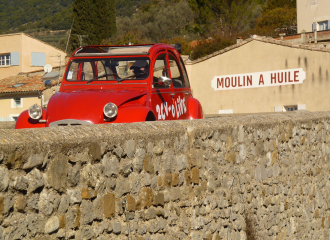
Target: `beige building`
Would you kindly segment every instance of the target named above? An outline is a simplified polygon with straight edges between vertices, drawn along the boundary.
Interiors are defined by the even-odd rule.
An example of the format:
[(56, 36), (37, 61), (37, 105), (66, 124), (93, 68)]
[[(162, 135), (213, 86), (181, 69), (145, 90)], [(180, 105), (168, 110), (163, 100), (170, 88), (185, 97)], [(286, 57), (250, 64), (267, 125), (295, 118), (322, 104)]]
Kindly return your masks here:
[(23, 33), (0, 35), (0, 79), (16, 75), (23, 72), (24, 73), (33, 71), (42, 70), (45, 65), (48, 64), (52, 65), (53, 67), (63, 65), (64, 60), (65, 56), (65, 52), (50, 45), (34, 38)]
[[(58, 79), (51, 80), (49, 87), (45, 87), (43, 76), (39, 74), (33, 74), (31, 73), (27, 75), (19, 75), (10, 77), (0, 80), (0, 121), (15, 121), (21, 112), (26, 110), (34, 104), (37, 104), (43, 106), (47, 104), (49, 99), (54, 92)], [(32, 75), (34, 76), (27, 76)]]
[(330, 29), (330, 0), (297, 0), (297, 22), (298, 28), (297, 30), (299, 34), (304, 31), (308, 32), (317, 31), (321, 31)]
[(305, 109), (311, 111), (330, 111), (330, 96), (329, 92), (330, 86), (330, 48), (319, 48), (309, 45), (300, 45), (274, 39), (257, 37), (251, 38), (208, 56), (191, 62), (185, 62), (194, 96), (201, 102), (205, 114), (244, 113), (267, 112), (287, 111)]

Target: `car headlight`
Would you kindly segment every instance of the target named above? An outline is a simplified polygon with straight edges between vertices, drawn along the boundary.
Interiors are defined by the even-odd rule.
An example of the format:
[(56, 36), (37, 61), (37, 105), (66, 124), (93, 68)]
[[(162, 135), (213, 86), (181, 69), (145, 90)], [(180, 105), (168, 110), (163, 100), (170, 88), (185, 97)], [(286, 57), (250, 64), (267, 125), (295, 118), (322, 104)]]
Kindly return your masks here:
[(111, 103), (107, 103), (104, 107), (103, 111), (105, 116), (109, 118), (113, 118), (117, 115), (118, 111), (118, 110), (117, 106), (113, 103), (109, 102)]
[(36, 120), (41, 118), (42, 116), (42, 110), (41, 106), (40, 106), (36, 104), (33, 105), (29, 108), (28, 113), (30, 117), (31, 118)]

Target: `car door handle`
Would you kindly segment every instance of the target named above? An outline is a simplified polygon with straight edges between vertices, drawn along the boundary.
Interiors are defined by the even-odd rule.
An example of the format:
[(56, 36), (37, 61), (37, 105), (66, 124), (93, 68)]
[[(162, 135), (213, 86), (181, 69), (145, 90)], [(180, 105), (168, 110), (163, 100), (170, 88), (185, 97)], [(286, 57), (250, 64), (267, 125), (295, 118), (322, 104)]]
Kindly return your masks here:
[(185, 92), (186, 95), (189, 95), (191, 93), (189, 92)]
[(176, 95), (173, 93), (170, 94), (172, 97)]

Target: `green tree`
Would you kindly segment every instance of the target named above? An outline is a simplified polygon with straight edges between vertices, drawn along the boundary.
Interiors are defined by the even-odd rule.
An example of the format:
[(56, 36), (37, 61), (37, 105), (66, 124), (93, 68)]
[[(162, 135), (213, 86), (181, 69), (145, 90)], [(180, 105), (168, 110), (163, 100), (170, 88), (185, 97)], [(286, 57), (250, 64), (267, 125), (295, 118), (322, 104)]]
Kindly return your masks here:
[(275, 36), (279, 34), (280, 33), (292, 34), (296, 32), (295, 27), (297, 23), (297, 16), (296, 9), (294, 8), (290, 8), (282, 7), (280, 8), (276, 8), (269, 10), (265, 11), (260, 18), (256, 19), (255, 26), (256, 26), (255, 30), (257, 35)]
[(117, 19), (118, 36), (123, 36), (129, 33), (134, 33), (139, 32), (145, 40), (147, 42), (158, 42), (162, 39), (167, 38), (172, 38), (180, 35), (184, 35), (189, 32), (189, 29), (194, 19), (194, 14), (189, 5), (186, 1), (170, 2), (161, 1), (157, 4), (152, 4), (143, 10), (137, 11), (139, 12), (131, 17), (122, 17)]
[(296, 8), (296, 0), (268, 0), (266, 4), (264, 5), (263, 10), (265, 11), (272, 10), (276, 8)]
[(109, 37), (116, 32), (116, 27), (115, 20), (116, 16), (115, 5), (115, 0), (75, 0), (73, 3), (73, 13), (74, 23), (72, 28), (71, 49), (72, 52), (75, 49), (80, 46), (78, 36), (81, 35), (89, 36), (83, 38), (83, 42), (82, 45), (99, 45), (105, 39), (111, 38)]

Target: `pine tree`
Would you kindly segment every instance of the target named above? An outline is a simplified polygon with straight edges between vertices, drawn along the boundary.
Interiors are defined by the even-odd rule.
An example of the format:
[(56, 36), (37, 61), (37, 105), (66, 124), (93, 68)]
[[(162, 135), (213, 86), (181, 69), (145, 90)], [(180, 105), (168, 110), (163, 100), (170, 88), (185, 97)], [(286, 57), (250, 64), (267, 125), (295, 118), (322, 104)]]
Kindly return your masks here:
[(72, 30), (71, 47), (71, 52), (75, 49), (80, 46), (79, 40), (77, 35), (88, 35), (88, 37), (84, 37), (83, 40), (82, 45), (97, 45), (101, 44), (103, 40), (110, 38), (116, 31), (116, 21), (115, 0), (75, 0), (73, 4), (73, 12), (74, 22)]

